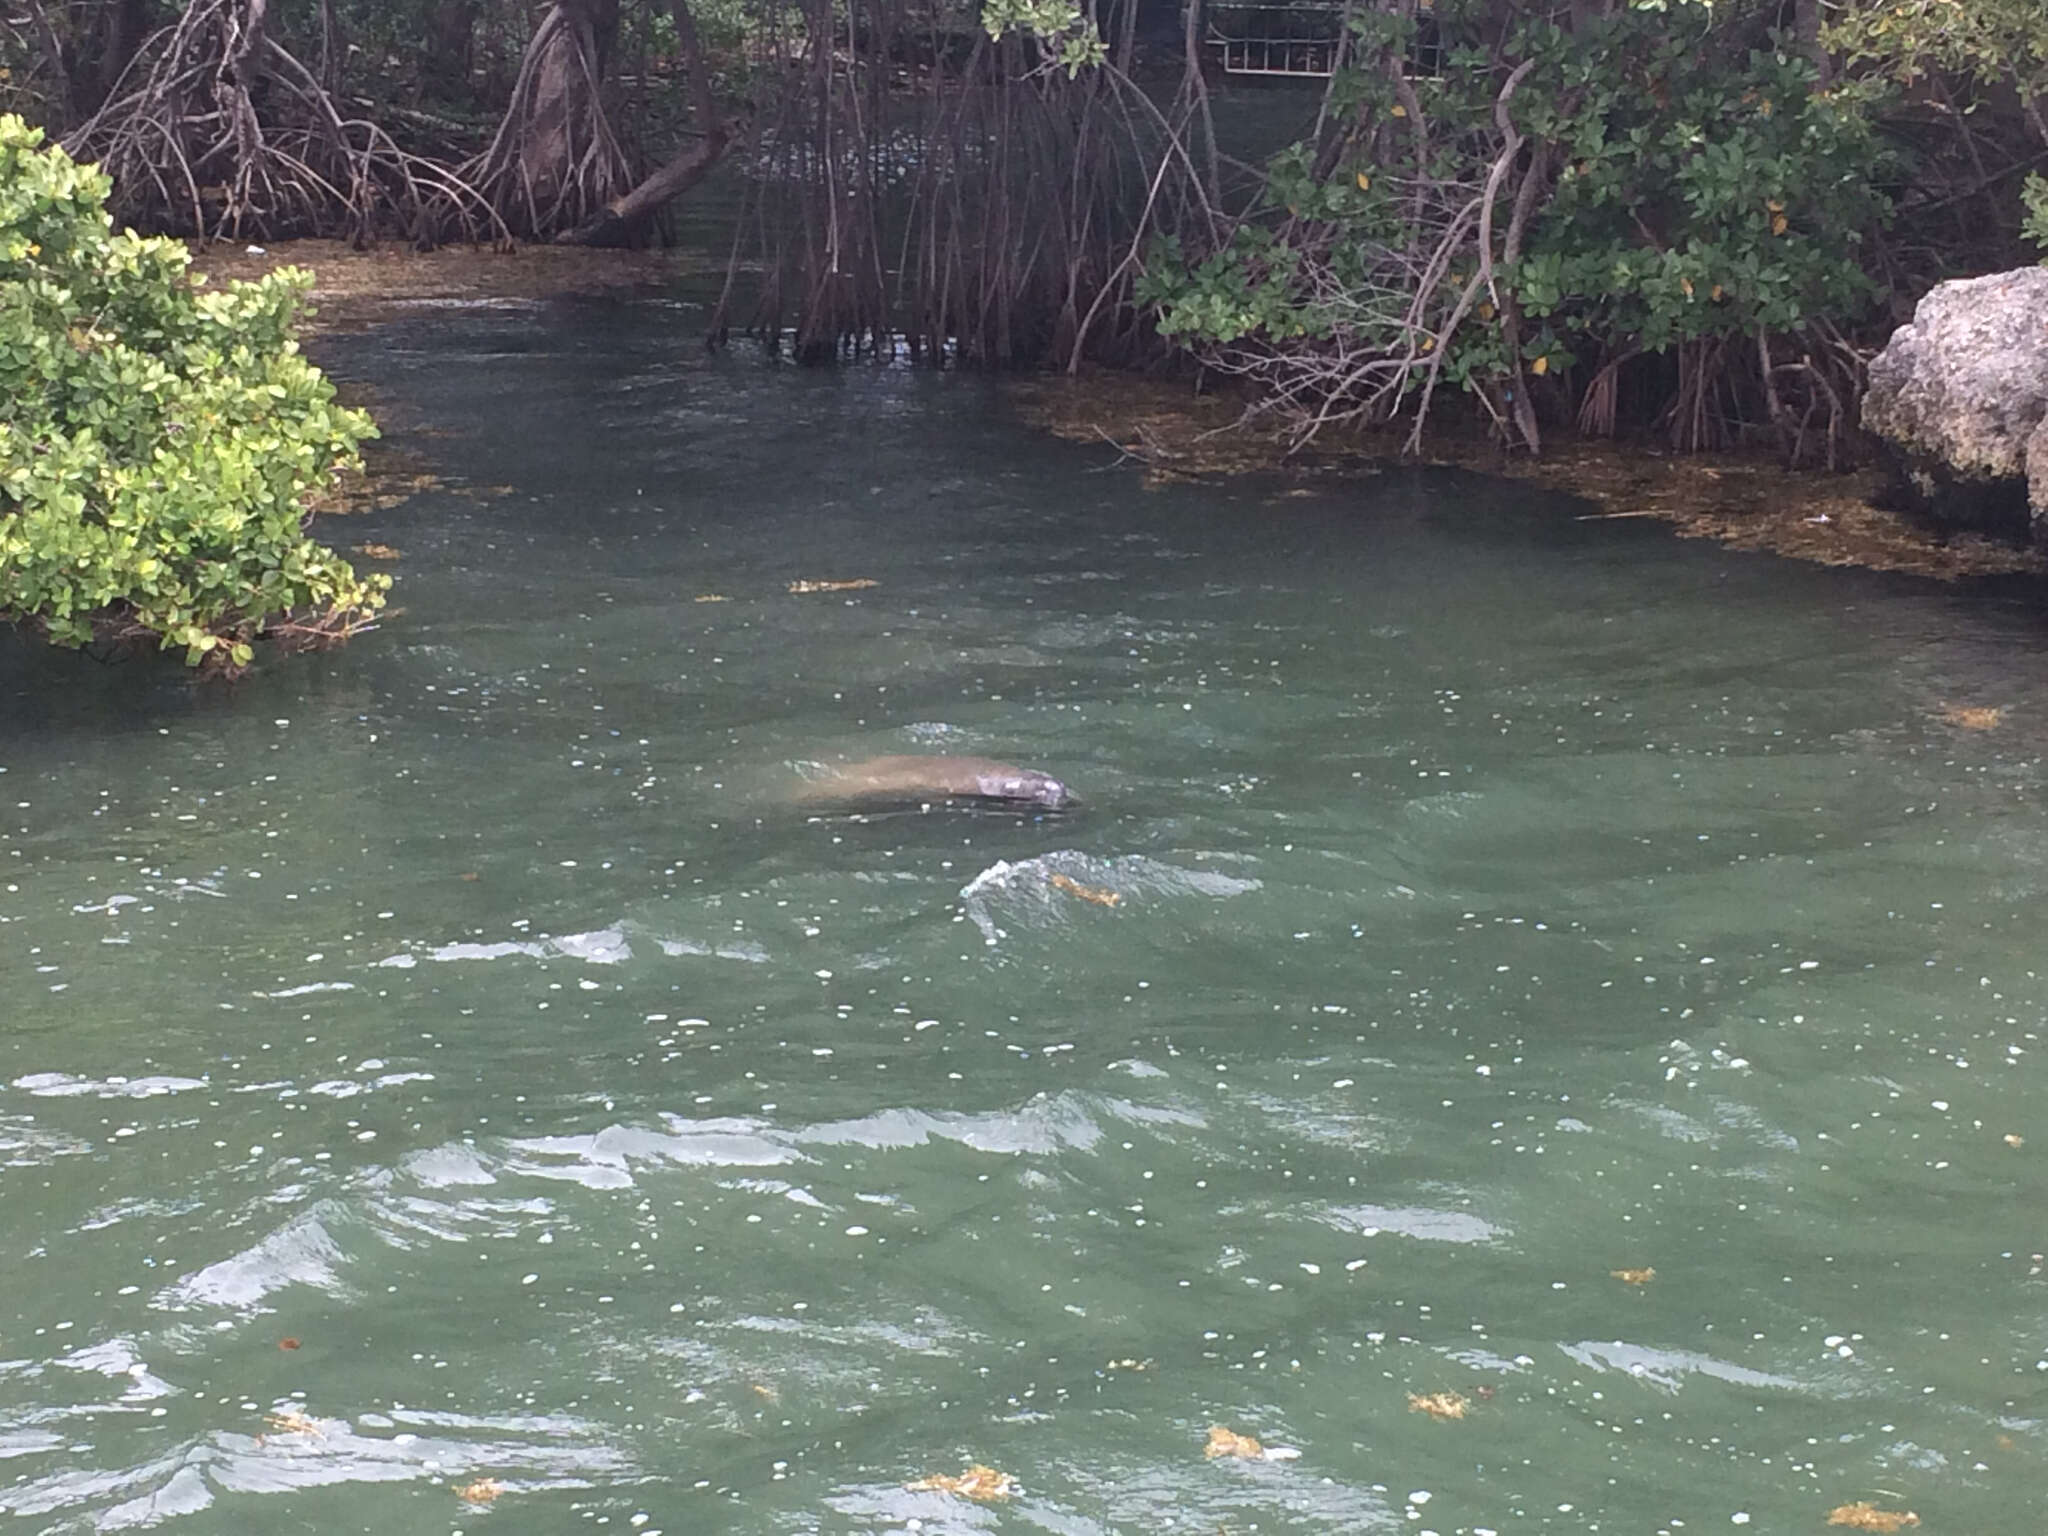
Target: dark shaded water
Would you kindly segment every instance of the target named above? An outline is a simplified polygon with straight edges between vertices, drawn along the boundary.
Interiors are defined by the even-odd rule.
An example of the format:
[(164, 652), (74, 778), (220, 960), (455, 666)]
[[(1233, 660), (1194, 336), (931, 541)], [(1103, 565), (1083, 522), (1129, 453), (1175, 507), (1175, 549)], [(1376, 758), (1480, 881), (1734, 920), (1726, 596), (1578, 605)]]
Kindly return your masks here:
[[(2037, 1530), (2048, 1441), (2040, 928), (2048, 870), (2042, 625), (2026, 602), (1730, 555), (1473, 479), (1400, 473), (1296, 496), (1277, 483), (1145, 492), (1107, 457), (1017, 427), (981, 381), (884, 371), (802, 372), (701, 353), (692, 309), (562, 304), (431, 316), (329, 346), (337, 372), (370, 380), (439, 466), (499, 498), (439, 492), (325, 532), (400, 547), (404, 616), (346, 649), (205, 691), (162, 669), (0, 649), (0, 1505), (28, 1530), (345, 1530), (938, 1531), (1811, 1531), (1856, 1499), (1974, 1534)], [(918, 750), (991, 754), (1060, 772), (1088, 803), (1057, 819), (944, 812), (818, 818), (786, 803), (804, 764)], [(987, 1507), (904, 1484), (979, 1461), (1016, 1476), (1018, 1496)], [(1299, 1456), (1205, 1461), (1212, 1423)], [(1944, 724), (1946, 704), (2005, 705), (1990, 733)], [(874, 589), (792, 597), (790, 580), (860, 578)], [(1410, 1408), (1439, 1391), (1470, 1403), (1455, 1422)]]

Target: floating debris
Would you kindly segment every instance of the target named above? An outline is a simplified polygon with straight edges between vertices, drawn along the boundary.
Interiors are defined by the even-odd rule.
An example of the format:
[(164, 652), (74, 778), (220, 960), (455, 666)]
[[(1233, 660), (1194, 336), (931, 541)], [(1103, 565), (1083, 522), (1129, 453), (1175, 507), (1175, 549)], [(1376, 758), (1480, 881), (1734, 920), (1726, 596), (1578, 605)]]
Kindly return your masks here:
[(279, 1339), (278, 1348), (284, 1351), (295, 1351), (301, 1348), (301, 1342), (298, 1338), (289, 1336)]
[(1646, 1285), (1655, 1279), (1656, 1272), (1653, 1267), (1615, 1269), (1610, 1272), (1611, 1277), (1633, 1286)]
[(945, 1492), (980, 1502), (995, 1502), (1010, 1499), (1018, 1490), (1018, 1484), (1011, 1475), (979, 1463), (969, 1466), (965, 1472), (957, 1476), (934, 1474), (905, 1485), (908, 1490)]
[(1885, 1511), (1863, 1500), (1837, 1507), (1829, 1513), (1828, 1525), (1875, 1532), (1895, 1532), (1910, 1526), (1920, 1525), (1919, 1515), (1911, 1511)]
[(1967, 706), (1951, 704), (1945, 704), (1941, 707), (1940, 718), (1949, 724), (1966, 730), (1985, 731), (1994, 729), (2001, 724), (2005, 712), (2003, 707), (1991, 706)]
[(395, 561), (401, 558), (400, 551), (389, 545), (378, 543), (365, 543), (354, 546), (354, 551), (370, 558), (388, 561)]
[(766, 1401), (772, 1403), (779, 1402), (780, 1398), (778, 1389), (771, 1384), (757, 1382), (749, 1384), (751, 1392)]
[(1408, 1405), (1411, 1411), (1424, 1413), (1437, 1420), (1459, 1420), (1465, 1418), (1471, 1402), (1461, 1394), (1454, 1391), (1441, 1391), (1428, 1394), (1408, 1393)]
[(1140, 1372), (1152, 1369), (1155, 1362), (1149, 1358), (1143, 1359), (1125, 1358), (1108, 1361), (1104, 1368), (1106, 1372), (1129, 1371)]
[(1048, 884), (1083, 901), (1100, 906), (1112, 908), (1120, 905), (1123, 898), (1121, 893), (1104, 888), (1086, 885), (1064, 874), (1055, 872), (1048, 876)]
[(1253, 1437), (1239, 1434), (1221, 1425), (1213, 1425), (1209, 1428), (1204, 1453), (1206, 1459), (1232, 1458), (1245, 1459), (1263, 1459), (1264, 1448), (1260, 1441)]
[(729, 602), (729, 598), (722, 594), (709, 593), (696, 596), (693, 601), (700, 604)]
[(280, 1433), (309, 1435), (316, 1438), (323, 1436), (324, 1432), (318, 1422), (298, 1409), (286, 1409), (266, 1414), (265, 1421), (270, 1428)]
[(2024, 1138), (2016, 1133), (2006, 1133), (2002, 1139), (2008, 1147), (2015, 1149), (2021, 1148), (2024, 1144)]
[(454, 1488), (458, 1497), (471, 1504), (488, 1504), (496, 1500), (505, 1490), (505, 1485), (496, 1479), (484, 1478)]
[(850, 591), (877, 587), (880, 583), (873, 579), (859, 578), (848, 580), (798, 580), (788, 583), (787, 591), (794, 595)]
[(1284, 1446), (1265, 1447), (1256, 1437), (1239, 1434), (1222, 1425), (1211, 1425), (1203, 1455), (1208, 1459), (1230, 1458), (1251, 1460), (1288, 1461), (1299, 1459), (1301, 1452), (1294, 1447)]

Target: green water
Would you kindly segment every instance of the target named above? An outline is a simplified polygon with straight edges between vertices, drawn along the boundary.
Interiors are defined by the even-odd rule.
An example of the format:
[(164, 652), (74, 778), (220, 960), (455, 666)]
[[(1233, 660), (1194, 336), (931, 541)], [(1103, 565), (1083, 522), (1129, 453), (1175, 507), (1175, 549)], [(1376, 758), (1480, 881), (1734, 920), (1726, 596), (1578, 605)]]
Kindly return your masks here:
[[(0, 643), (0, 1507), (22, 1530), (704, 1532), (1812, 1532), (1856, 1499), (1976, 1536), (2041, 1530), (2048, 1405), (2042, 921), (2048, 876), (2043, 625), (2029, 593), (1952, 590), (1723, 552), (1480, 479), (1401, 473), (1294, 494), (1280, 481), (1146, 491), (1105, 452), (1035, 436), (982, 381), (893, 371), (804, 372), (702, 353), (687, 305), (438, 310), (323, 349), (455, 483), (325, 532), (402, 549), (401, 617), (339, 652), (269, 667), (230, 690)], [(804, 765), (918, 751), (989, 754), (1060, 773), (1087, 803), (1042, 818), (943, 811), (821, 817), (788, 803)], [(904, 1485), (980, 1461), (1017, 1478), (1016, 1497), (986, 1506)], [(1212, 1423), (1299, 1456), (1205, 1461)], [(1943, 723), (1948, 704), (2005, 706), (1989, 733)], [(1408, 1394), (1463, 1393), (1462, 1421), (1411, 1411)], [(791, 597), (788, 581), (861, 577), (871, 590)]]

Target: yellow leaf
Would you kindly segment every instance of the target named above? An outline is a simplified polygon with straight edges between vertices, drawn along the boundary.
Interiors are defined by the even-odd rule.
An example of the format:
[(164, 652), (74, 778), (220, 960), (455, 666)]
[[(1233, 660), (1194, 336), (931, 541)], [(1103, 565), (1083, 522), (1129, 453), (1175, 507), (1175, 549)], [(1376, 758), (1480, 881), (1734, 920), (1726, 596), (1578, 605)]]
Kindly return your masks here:
[(473, 1504), (487, 1504), (497, 1499), (504, 1492), (504, 1485), (495, 1479), (483, 1478), (458, 1487), (454, 1490), (461, 1499)]
[(1652, 1267), (1618, 1269), (1611, 1271), (1611, 1277), (1630, 1285), (1646, 1285), (1655, 1278), (1656, 1271)]
[(1397, 103), (1391, 108), (1391, 115), (1398, 118), (1407, 116), (1406, 110), (1404, 105)]
[(1682, 290), (1687, 298), (1691, 298), (1694, 293), (1694, 286), (1690, 278), (1685, 277), (1681, 277), (1680, 284)]
[(1785, 234), (1788, 227), (1788, 221), (1785, 215), (1777, 214), (1773, 216), (1771, 227), (1774, 236), (1781, 236)]
[(1777, 199), (1767, 200), (1767, 208), (1770, 212), (1777, 213), (1784, 211), (1784, 204)]
[(1495, 315), (1495, 307), (1489, 302), (1482, 302), (1477, 308), (1477, 313), (1482, 321), (1491, 321)]
[(1858, 1530), (1888, 1533), (1921, 1524), (1918, 1515), (1911, 1511), (1892, 1511), (1879, 1509), (1865, 1500), (1839, 1506), (1830, 1512), (1827, 1523), (1832, 1526), (1843, 1526)]
[(1016, 1480), (1012, 1476), (982, 1464), (973, 1464), (962, 1474), (955, 1476), (940, 1474), (931, 1475), (905, 1485), (910, 1491), (933, 1491), (949, 1493), (981, 1502), (1007, 1501), (1017, 1490)]
[(1243, 1459), (1262, 1459), (1265, 1453), (1263, 1445), (1254, 1437), (1239, 1434), (1221, 1425), (1209, 1427), (1204, 1453), (1206, 1459), (1232, 1458)]
[(1715, 284), (1711, 290), (1710, 296), (1712, 300), (1718, 302), (1724, 297), (1724, 290), (1721, 284)]
[(1941, 717), (1946, 723), (1965, 729), (1983, 731), (1994, 729), (2002, 722), (2004, 711), (2002, 707), (1988, 706), (1968, 706), (1945, 704), (1941, 710)]
[(1540, 376), (1546, 374), (1549, 366), (1547, 355), (1534, 360), (1531, 366), (1531, 373)]
[(323, 1432), (318, 1422), (296, 1408), (287, 1409), (265, 1415), (266, 1422), (271, 1428), (281, 1433), (306, 1434), (317, 1438), (322, 1437)]
[(1422, 341), (1420, 350), (1425, 353), (1432, 351), (1436, 345), (1434, 337), (1425, 337)]
[(366, 543), (354, 547), (355, 551), (373, 559), (386, 560), (396, 560), (401, 558), (399, 550), (388, 545), (377, 543)]
[(1422, 1412), (1438, 1420), (1456, 1420), (1464, 1418), (1469, 1408), (1469, 1400), (1452, 1390), (1428, 1394), (1408, 1394), (1408, 1405), (1411, 1411)]
[(1356, 183), (1359, 190), (1368, 191), (1371, 185), (1371, 179), (1365, 172), (1359, 172), (1356, 176)]
[(1770, 98), (1764, 98), (1759, 104), (1758, 110), (1763, 117), (1768, 118), (1773, 114), (1773, 104)]
[(1053, 873), (1047, 878), (1050, 885), (1081, 900), (1104, 907), (1119, 906), (1122, 900), (1121, 892), (1085, 885), (1061, 873)]

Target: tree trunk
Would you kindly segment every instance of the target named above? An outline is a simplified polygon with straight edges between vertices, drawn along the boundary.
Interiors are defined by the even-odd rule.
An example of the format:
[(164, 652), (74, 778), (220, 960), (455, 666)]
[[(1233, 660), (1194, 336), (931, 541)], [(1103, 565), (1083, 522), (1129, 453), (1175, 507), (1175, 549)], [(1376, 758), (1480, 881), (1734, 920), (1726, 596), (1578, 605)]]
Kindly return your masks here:
[(488, 150), (463, 170), (467, 179), (480, 188), (505, 222), (518, 233), (545, 238), (584, 225), (629, 188), (630, 170), (607, 117), (602, 100), (603, 68), (617, 29), (617, 0), (553, 0), (529, 43), (508, 107)]
[(735, 127), (718, 104), (708, 66), (687, 0), (673, 0), (670, 7), (689, 88), (693, 114), (703, 136), (697, 144), (676, 155), (624, 195), (612, 199), (594, 217), (556, 236), (558, 243), (600, 246), (641, 244), (654, 217), (666, 205), (701, 181), (721, 160), (735, 138)]
[(441, 101), (460, 102), (467, 98), (473, 58), (473, 41), (478, 9), (477, 0), (431, 0), (426, 9), (421, 79), (428, 93)]

